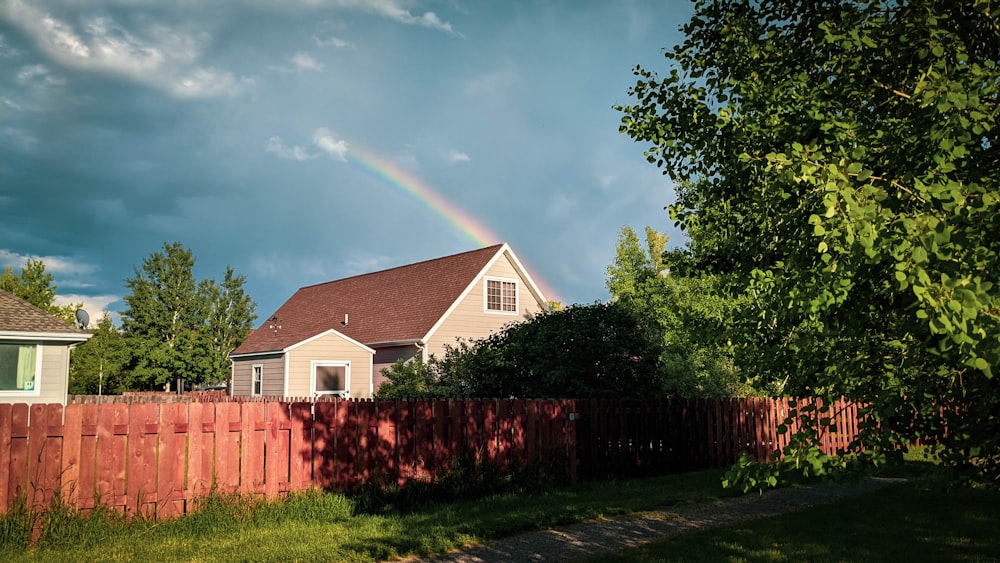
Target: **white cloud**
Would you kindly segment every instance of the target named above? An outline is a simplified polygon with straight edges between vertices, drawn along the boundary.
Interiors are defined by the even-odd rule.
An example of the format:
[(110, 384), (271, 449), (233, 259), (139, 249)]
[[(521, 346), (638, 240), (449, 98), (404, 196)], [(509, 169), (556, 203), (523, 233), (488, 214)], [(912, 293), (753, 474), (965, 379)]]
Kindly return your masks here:
[(33, 65), (26, 65), (21, 68), (16, 75), (16, 80), (22, 84), (32, 86), (38, 88), (45, 88), (64, 85), (65, 81), (64, 79), (54, 76), (45, 65), (37, 64)]
[(302, 161), (316, 158), (320, 155), (311, 153), (306, 149), (298, 145), (290, 146), (285, 145), (280, 137), (273, 136), (268, 139), (265, 149), (266, 152), (273, 154), (279, 158), (291, 160)]
[(353, 44), (345, 40), (339, 38), (335, 36), (331, 36), (324, 38), (318, 36), (314, 36), (313, 39), (316, 45), (320, 47), (327, 47), (331, 46), (338, 48), (353, 47)]
[(396, 0), (333, 0), (335, 5), (345, 8), (353, 8), (385, 17), (404, 24), (421, 26), (459, 35), (453, 28), (452, 23), (441, 20), (436, 13), (428, 11), (418, 15), (413, 14)]
[(17, 270), (23, 267), (26, 263), (28, 259), (39, 260), (43, 262), (46, 272), (51, 274), (74, 275), (86, 275), (93, 274), (96, 270), (96, 266), (81, 262), (77, 262), (65, 257), (49, 256), (36, 256), (24, 255), (5, 249), (0, 249), (0, 268), (10, 267)]
[(349, 144), (346, 140), (338, 138), (336, 134), (323, 126), (315, 130), (312, 139), (312, 143), (320, 152), (312, 152), (301, 145), (286, 145), (281, 137), (273, 136), (269, 138), (265, 147), (265, 151), (283, 159), (301, 161), (313, 159), (325, 155), (340, 161), (346, 161), (346, 157), (349, 150)]
[(317, 61), (307, 54), (302, 52), (299, 52), (291, 57), (290, 61), (296, 70), (308, 70), (320, 72), (324, 70), (324, 65), (320, 62)]
[(446, 152), (445, 158), (448, 163), (451, 164), (463, 162), (470, 162), (471, 160), (468, 154), (453, 149)]
[(345, 161), (348, 150), (348, 144), (345, 140), (337, 138), (336, 135), (326, 128), (322, 127), (317, 129), (314, 133), (313, 138), (313, 144), (329, 156), (338, 160)]
[(99, 320), (103, 317), (105, 313), (112, 314), (113, 317), (118, 315), (107, 310), (107, 306), (113, 303), (120, 301), (123, 297), (116, 295), (107, 295), (89, 296), (74, 294), (55, 295), (54, 304), (61, 306), (82, 304), (82, 308), (87, 312), (90, 320), (89, 327), (91, 328), (96, 327)]
[(199, 64), (201, 54), (200, 45), (207, 37), (203, 34), (196, 37), (161, 24), (149, 25), (145, 28), (127, 29), (110, 17), (82, 17), (79, 29), (21, 0), (9, 0), (5, 16), (8, 20), (21, 27), (47, 55), (60, 64), (83, 70), (119, 75), (164, 91), (179, 98), (201, 98), (239, 95), (253, 88), (253, 79), (236, 76), (232, 73)]

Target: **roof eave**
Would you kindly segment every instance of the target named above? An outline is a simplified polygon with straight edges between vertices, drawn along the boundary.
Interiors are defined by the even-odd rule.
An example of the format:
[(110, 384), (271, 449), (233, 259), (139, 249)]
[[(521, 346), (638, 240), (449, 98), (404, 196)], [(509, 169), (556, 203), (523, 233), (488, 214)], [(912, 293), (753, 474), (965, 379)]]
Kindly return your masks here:
[(43, 332), (2, 331), (0, 331), (0, 339), (5, 340), (32, 341), (49, 341), (72, 342), (84, 342), (90, 339), (94, 335), (87, 333), (65, 333)]

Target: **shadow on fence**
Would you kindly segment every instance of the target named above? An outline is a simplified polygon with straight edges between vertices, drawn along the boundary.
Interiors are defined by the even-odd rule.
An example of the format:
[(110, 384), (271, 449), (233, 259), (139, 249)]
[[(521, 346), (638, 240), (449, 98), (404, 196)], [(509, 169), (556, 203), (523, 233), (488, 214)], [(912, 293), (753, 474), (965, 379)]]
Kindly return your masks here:
[[(310, 488), (350, 490), (375, 477), (398, 484), (444, 476), (457, 456), (468, 456), (511, 472), (537, 467), (543, 474), (568, 481), (630, 478), (725, 467), (734, 463), (742, 450), (762, 459), (787, 443), (788, 435), (776, 432), (791, 407), (808, 401), (779, 399), (531, 400), (349, 400), (297, 401), (284, 398), (234, 398), (192, 394), (143, 400), (137, 397), (94, 399), (75, 397), (70, 405), (0, 405), (0, 513), (8, 510), (17, 498), (27, 498), (30, 507), (44, 511), (57, 493), (67, 505), (87, 511), (102, 503), (126, 514), (169, 518), (189, 511), (196, 500), (214, 491), (271, 498)], [(830, 430), (825, 433), (823, 447), (829, 454), (844, 448), (858, 434), (857, 407), (841, 400), (833, 405)]]

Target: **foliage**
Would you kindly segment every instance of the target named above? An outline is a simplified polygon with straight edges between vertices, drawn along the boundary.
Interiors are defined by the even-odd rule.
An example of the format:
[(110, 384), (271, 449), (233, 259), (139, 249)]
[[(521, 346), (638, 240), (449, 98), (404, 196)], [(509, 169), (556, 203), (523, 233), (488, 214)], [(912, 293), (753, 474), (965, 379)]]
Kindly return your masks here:
[(942, 458), (974, 479), (1000, 484), (1000, 384), (993, 371), (1000, 361), (1000, 204), (998, 126), (1000, 122), (1000, 8), (986, 0), (882, 2), (835, 0), (825, 2), (702, 0), (684, 30), (688, 39), (665, 53), (673, 68), (665, 78), (637, 66), (632, 105), (624, 106), (621, 131), (648, 146), (647, 157), (675, 181), (678, 198), (670, 213), (691, 236), (694, 262), (716, 274), (731, 272), (753, 299), (742, 324), (731, 329), (741, 365), (763, 371), (788, 394), (844, 395), (870, 403), (870, 414), (886, 423), (869, 425), (866, 445), (890, 449), (915, 439), (943, 445)]
[(115, 327), (109, 314), (105, 313), (98, 322), (96, 328), (90, 331), (92, 335), (89, 340), (73, 349), (71, 357), (69, 375), (69, 394), (99, 394), (120, 393), (123, 389), (123, 373), (131, 355), (126, 342), (120, 331)]
[(134, 268), (134, 277), (127, 279), (125, 284), (131, 293), (123, 298), (127, 307), (122, 313), (122, 330), (132, 355), (129, 365), (127, 385), (131, 388), (148, 389), (168, 385), (173, 380), (181, 378), (192, 383), (225, 381), (229, 374), (228, 355), (248, 333), (256, 316), (254, 312), (256, 305), (244, 292), (245, 276), (235, 276), (232, 268), (227, 268), (226, 276), (221, 286), (213, 280), (196, 281), (193, 275), (195, 260), (192, 252), (176, 242), (163, 245), (163, 252), (155, 252), (143, 260), (142, 268)]
[(748, 396), (756, 392), (734, 365), (730, 344), (726, 341), (726, 332), (745, 305), (745, 300), (731, 295), (719, 276), (698, 273), (672, 267), (683, 259), (685, 250), (664, 251), (668, 237), (646, 226), (646, 249), (642, 247), (635, 232), (628, 226), (622, 228), (616, 247), (616, 257), (607, 270), (607, 286), (614, 300), (627, 307), (659, 329), (663, 344), (660, 364), (664, 391), (688, 397)]
[[(442, 362), (433, 354), (426, 363), (419, 356), (412, 359), (400, 359), (383, 371), (388, 379), (379, 386), (375, 396), (379, 399), (432, 399), (447, 398), (452, 395), (450, 390), (446, 389), (440, 380), (440, 375), (443, 371)], [(452, 358), (460, 348), (446, 347), (446, 353), (445, 358)]]
[(661, 350), (654, 331), (628, 309), (617, 303), (586, 305), (572, 305), (563, 310), (541, 313), (524, 322), (511, 324), (488, 337), (447, 347), (443, 358), (433, 358), (425, 364), (416, 359), (411, 364), (399, 363), (384, 371), (390, 382), (380, 388), (378, 397), (507, 397), (530, 398), (645, 397), (660, 393), (657, 365)]
[(35, 306), (40, 308), (71, 325), (75, 325), (75, 313), (83, 304), (56, 305), (55, 300), (57, 288), (53, 283), (54, 279), (53, 275), (45, 271), (44, 261), (29, 258), (21, 269), (20, 274), (15, 276), (13, 269), (8, 266), (0, 277), (0, 289), (12, 294)]

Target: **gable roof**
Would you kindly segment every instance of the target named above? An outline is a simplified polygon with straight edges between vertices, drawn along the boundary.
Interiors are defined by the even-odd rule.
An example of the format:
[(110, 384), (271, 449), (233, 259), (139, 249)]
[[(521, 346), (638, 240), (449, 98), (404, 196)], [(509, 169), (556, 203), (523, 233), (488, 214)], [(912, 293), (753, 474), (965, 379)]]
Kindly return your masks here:
[(0, 338), (23, 340), (27, 339), (42, 340), (62, 340), (79, 342), (89, 339), (91, 335), (87, 332), (67, 324), (53, 315), (5, 291), (0, 290)]
[[(504, 253), (509, 253), (516, 268), (520, 270), (532, 292), (544, 303), (543, 298), (506, 243), (480, 249), (301, 288), (269, 318), (277, 318), (277, 322), (266, 321), (245, 340), (230, 356), (238, 356), (283, 351), (300, 342), (331, 329), (351, 339), (369, 346), (395, 342), (414, 342), (427, 336), (487, 269)], [(349, 323), (344, 327), (345, 314)], [(272, 329), (272, 323), (281, 327)]]

